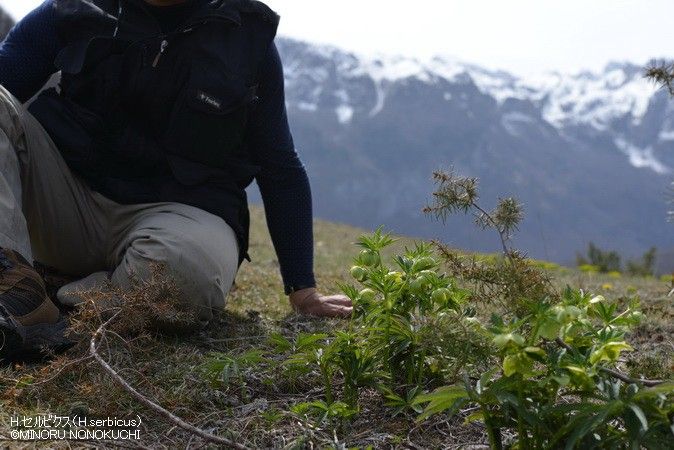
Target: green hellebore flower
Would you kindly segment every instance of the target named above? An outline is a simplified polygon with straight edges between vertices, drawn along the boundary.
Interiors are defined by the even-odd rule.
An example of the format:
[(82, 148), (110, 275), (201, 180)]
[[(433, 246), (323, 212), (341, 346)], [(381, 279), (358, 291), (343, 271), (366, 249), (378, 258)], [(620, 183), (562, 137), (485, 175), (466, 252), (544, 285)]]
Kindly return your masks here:
[(412, 269), (415, 271), (420, 271), (428, 269), (435, 266), (436, 265), (436, 261), (431, 257), (426, 256), (428, 257), (422, 257), (416, 260), (413, 264)]
[(443, 305), (450, 301), (452, 293), (448, 288), (439, 288), (434, 290), (432, 294), (431, 298), (434, 303), (441, 304)]
[(380, 262), (380, 257), (378, 253), (369, 249), (365, 249), (360, 252), (359, 259), (360, 263), (367, 267), (376, 267)]
[(374, 301), (376, 296), (376, 292), (373, 289), (367, 288), (362, 290), (359, 293), (360, 298), (366, 302), (370, 302)]
[(367, 278), (367, 271), (364, 267), (358, 266), (354, 266), (350, 269), (350, 273), (352, 277), (358, 281), (362, 282), (366, 280)]
[(425, 278), (423, 277), (418, 277), (416, 278), (410, 282), (410, 290), (414, 293), (418, 294), (422, 294), (428, 286), (429, 284)]

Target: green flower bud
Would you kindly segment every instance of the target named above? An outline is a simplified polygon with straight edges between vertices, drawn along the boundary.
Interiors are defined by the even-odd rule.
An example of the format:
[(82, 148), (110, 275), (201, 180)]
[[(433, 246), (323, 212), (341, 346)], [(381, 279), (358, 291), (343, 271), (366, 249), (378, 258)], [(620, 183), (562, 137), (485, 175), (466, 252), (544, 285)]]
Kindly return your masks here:
[(376, 296), (376, 292), (369, 288), (368, 288), (361, 290), (359, 293), (360, 297), (363, 301), (370, 302), (374, 301)]
[(378, 253), (369, 249), (365, 249), (360, 252), (359, 259), (360, 263), (367, 267), (374, 267), (380, 264), (380, 257)]
[(421, 257), (414, 262), (412, 268), (415, 271), (419, 271), (429, 269), (435, 266), (436, 265), (436, 261), (431, 257)]
[(413, 293), (420, 294), (424, 293), (424, 292), (429, 285), (428, 281), (423, 277), (418, 277), (416, 278), (410, 282), (410, 289)]
[(350, 271), (351, 276), (358, 281), (362, 282), (366, 280), (367, 278), (367, 270), (364, 268), (360, 266), (353, 266)]
[(582, 312), (578, 307), (574, 306), (568, 306), (566, 309), (568, 316), (573, 320), (577, 319), (580, 316)]
[(575, 320), (581, 315), (582, 311), (575, 306), (568, 306), (564, 307), (557, 305), (553, 310), (556, 314), (556, 320), (561, 324), (566, 324)]
[(393, 286), (398, 286), (402, 284), (403, 282), (402, 277), (402, 273), (393, 271), (389, 271), (385, 277), (386, 282), (391, 282), (395, 285)]
[(508, 333), (504, 334), (500, 334), (496, 335), (493, 339), (494, 344), (500, 348), (505, 348), (508, 344), (513, 343), (517, 346), (523, 346), (525, 342), (523, 336), (513, 333)]
[(452, 293), (448, 288), (439, 288), (434, 290), (431, 297), (432, 301), (438, 304), (442, 304), (442, 305), (446, 304), (450, 301)]
[(434, 271), (430, 270), (421, 270), (418, 275), (425, 278), (430, 280), (433, 277), (437, 276), (437, 275)]

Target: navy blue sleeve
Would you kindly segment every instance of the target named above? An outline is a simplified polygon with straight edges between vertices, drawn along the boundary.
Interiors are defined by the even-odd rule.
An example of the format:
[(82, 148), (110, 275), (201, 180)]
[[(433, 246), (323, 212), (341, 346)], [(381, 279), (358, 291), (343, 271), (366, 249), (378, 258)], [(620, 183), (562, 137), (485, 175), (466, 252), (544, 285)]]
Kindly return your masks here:
[(42, 88), (51, 75), (57, 71), (54, 65), (54, 61), (60, 49), (60, 45), (55, 26), (55, 15), (52, 4), (54, 0), (47, 0), (17, 23), (0, 46), (0, 84), (22, 102), (27, 101)]
[(251, 116), (248, 128), (248, 143), (255, 163), (261, 166), (261, 171), (256, 177), (263, 201), (267, 224), (278, 259), (284, 284), (316, 286), (313, 268), (314, 252), (312, 198), (309, 180), (304, 166), (295, 150), (286, 112), (282, 63), (276, 46), (272, 43), (260, 70), (258, 95), (259, 100)]

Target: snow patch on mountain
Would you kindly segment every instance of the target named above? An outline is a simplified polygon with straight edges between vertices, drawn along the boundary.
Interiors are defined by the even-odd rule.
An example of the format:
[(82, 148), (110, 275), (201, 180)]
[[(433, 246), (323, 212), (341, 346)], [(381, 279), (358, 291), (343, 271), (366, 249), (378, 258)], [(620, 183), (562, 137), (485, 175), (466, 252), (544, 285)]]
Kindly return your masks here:
[(547, 120), (554, 125), (561, 126), (571, 124), (588, 124), (600, 131), (608, 129), (614, 120), (628, 116), (634, 125), (638, 125), (647, 111), (650, 100), (657, 89), (638, 72), (629, 76), (625, 73), (625, 69), (613, 69), (600, 74), (583, 73), (579, 75), (564, 76), (557, 74), (556, 79), (548, 77), (545, 81), (537, 87), (540, 92), (545, 92), (548, 100), (544, 108), (544, 114)]
[(637, 71), (628, 74), (629, 67), (621, 68), (611, 67), (602, 73), (597, 74), (586, 72), (575, 74), (546, 73), (525, 80), (507, 75), (481, 70), (468, 71), (482, 91), (494, 97), (500, 104), (508, 98), (529, 100), (541, 106), (544, 118), (555, 127), (560, 128), (571, 125), (588, 125), (599, 131), (606, 131), (615, 120), (628, 116), (634, 125), (639, 125), (648, 109), (650, 100), (657, 89)]
[(350, 123), (353, 117), (354, 113), (354, 109), (347, 105), (341, 105), (335, 109), (339, 122), (344, 125)]
[(530, 126), (536, 122), (532, 117), (518, 112), (510, 112), (505, 114), (502, 118), (501, 123), (506, 130), (509, 134), (515, 137), (519, 137), (525, 134), (526, 127)]
[(648, 168), (659, 174), (668, 174), (672, 172), (671, 168), (660, 162), (654, 155), (652, 147), (641, 148), (629, 142), (622, 138), (617, 138), (613, 141), (619, 149), (627, 155), (632, 165), (637, 168)]
[(314, 103), (304, 102), (299, 102), (298, 101), (297, 106), (300, 110), (314, 112), (318, 110), (318, 105)]
[[(296, 45), (302, 46), (302, 57), (286, 62), (284, 69), (287, 90), (294, 92), (297, 96), (289, 104), (305, 111), (312, 110), (314, 105), (320, 105), (322, 92), (318, 91), (310, 92), (305, 87), (312, 85), (336, 85), (334, 95), (339, 98), (349, 84), (360, 79), (371, 79), (376, 91), (376, 101), (367, 113), (372, 118), (382, 111), (385, 105), (388, 87), (396, 83), (411, 79), (419, 80), (424, 83), (431, 84), (444, 80), (459, 84), (467, 81), (465, 65), (446, 57), (435, 57), (427, 60), (391, 55), (378, 55), (374, 56), (360, 55), (345, 52), (335, 47), (326, 45), (312, 45), (291, 41)], [(355, 109), (346, 102), (334, 108), (341, 123), (350, 123)], [(280, 45), (285, 45), (290, 40), (280, 39)]]
[(451, 81), (458, 75), (465, 72), (465, 67), (458, 61), (442, 57), (435, 57), (426, 61), (419, 59), (400, 56), (360, 56), (360, 64), (353, 66), (350, 75), (355, 77), (364, 75), (369, 76), (378, 83), (392, 83), (410, 78), (414, 78), (426, 83), (432, 83), (440, 79)]
[(506, 100), (510, 98), (523, 99), (536, 99), (538, 92), (527, 85), (523, 84), (519, 79), (502, 72), (497, 73), (475, 67), (472, 67), (469, 73), (472, 79), (481, 91), (494, 98), (497, 102), (501, 104)]
[(659, 141), (662, 142), (674, 141), (674, 131), (666, 131), (664, 130), (659, 133), (658, 138)]
[(385, 100), (386, 96), (382, 86), (376, 84), (376, 94), (377, 98), (374, 106), (369, 112), (369, 117), (373, 117), (380, 113), (383, 109), (385, 104)]

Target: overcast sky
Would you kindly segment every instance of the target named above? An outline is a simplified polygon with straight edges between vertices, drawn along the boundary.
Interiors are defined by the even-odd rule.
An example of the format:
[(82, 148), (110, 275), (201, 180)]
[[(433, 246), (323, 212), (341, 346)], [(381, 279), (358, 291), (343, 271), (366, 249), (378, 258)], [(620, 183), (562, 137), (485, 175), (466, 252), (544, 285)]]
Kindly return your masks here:
[[(409, 0), (267, 0), (268, 4), (282, 16), (280, 34), (316, 42), (328, 43), (362, 53), (384, 53), (426, 57), (438, 54), (451, 56), (493, 68), (500, 68), (523, 74), (549, 70), (576, 71), (587, 68), (600, 69), (610, 60), (644, 63), (651, 58), (674, 57), (674, 0), (428, 0), (416, 2)], [(20, 17), (39, 4), (42, 0), (0, 0), (0, 4), (4, 6), (16, 17)]]

